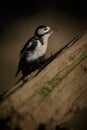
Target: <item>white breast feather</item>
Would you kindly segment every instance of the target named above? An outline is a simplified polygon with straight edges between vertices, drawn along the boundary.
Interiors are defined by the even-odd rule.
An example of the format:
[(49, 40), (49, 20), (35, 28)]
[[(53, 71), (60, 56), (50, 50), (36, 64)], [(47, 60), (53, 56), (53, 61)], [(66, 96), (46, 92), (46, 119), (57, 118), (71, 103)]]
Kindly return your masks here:
[(43, 40), (44, 44), (42, 45), (38, 39), (37, 43), (38, 42), (37, 46), (34, 51), (35, 52), (27, 57), (26, 58), (26, 59), (28, 62), (33, 60), (37, 59), (45, 54), (47, 49), (48, 41), (48, 37), (47, 37), (43, 38)]

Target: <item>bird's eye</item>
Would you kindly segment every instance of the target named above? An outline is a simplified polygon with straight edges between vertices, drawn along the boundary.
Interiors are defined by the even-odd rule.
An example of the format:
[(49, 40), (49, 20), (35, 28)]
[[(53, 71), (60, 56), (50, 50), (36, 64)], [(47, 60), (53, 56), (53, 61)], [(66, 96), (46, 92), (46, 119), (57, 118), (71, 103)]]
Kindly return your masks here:
[(46, 29), (48, 28), (44, 28), (44, 31), (48, 30)]

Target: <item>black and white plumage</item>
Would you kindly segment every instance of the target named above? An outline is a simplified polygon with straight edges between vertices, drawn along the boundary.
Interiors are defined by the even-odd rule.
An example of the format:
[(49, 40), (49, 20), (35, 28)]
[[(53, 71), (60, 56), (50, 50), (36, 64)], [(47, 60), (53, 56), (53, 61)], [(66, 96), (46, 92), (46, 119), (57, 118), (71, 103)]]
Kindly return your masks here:
[(37, 68), (37, 64), (40, 64), (40, 60), (41, 62), (44, 58), (47, 48), (48, 44), (48, 40), (49, 36), (53, 33), (53, 30), (48, 26), (42, 25), (38, 27), (35, 31), (35, 33), (33, 37), (29, 39), (23, 48), (20, 53), (20, 58), (18, 68), (16, 75), (16, 77), (21, 70), (24, 78), (26, 75), (31, 73), (32, 71), (33, 70)]

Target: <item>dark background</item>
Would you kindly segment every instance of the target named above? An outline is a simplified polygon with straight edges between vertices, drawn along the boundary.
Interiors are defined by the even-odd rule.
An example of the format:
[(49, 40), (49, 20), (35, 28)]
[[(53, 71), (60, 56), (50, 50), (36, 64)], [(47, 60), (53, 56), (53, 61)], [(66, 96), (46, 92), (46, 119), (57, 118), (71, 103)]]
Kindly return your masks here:
[[(18, 61), (18, 57), (20, 50), (26, 42), (33, 34), (36, 27), (42, 24), (45, 24), (58, 29), (58, 32), (54, 34), (53, 35), (49, 40), (49, 44), (47, 52), (47, 56), (49, 56), (51, 52), (55, 52), (61, 48), (62, 47), (76, 35), (81, 32), (87, 29), (87, 5), (86, 0), (81, 1), (77, 0), (40, 0), (24, 1), (26, 0), (4, 1), (4, 0), (0, 2), (0, 53), (0, 81), (0, 93), (2, 93), (7, 90), (11, 88), (11, 87), (15, 81), (15, 78), (14, 78), (17, 68)], [(85, 110), (85, 114), (82, 114), (83, 116), (77, 120), (77, 123), (72, 123), (69, 125), (76, 128), (76, 130), (81, 128), (83, 127), (78, 127), (78, 123), (82, 125), (81, 122), (83, 117), (87, 115), (87, 113)]]
[(45, 11), (46, 9), (50, 7), (55, 8), (56, 12), (56, 13), (60, 10), (64, 11), (65, 12), (70, 15), (70, 16), (80, 20), (82, 21), (83, 20), (87, 20), (87, 5), (86, 0), (81, 1), (79, 0), (75, 1), (77, 0), (34, 0), (30, 1), (30, 0), (29, 1), (21, 0), (10, 1), (6, 1), (2, 0), (4, 1), (0, 2), (0, 30), (1, 30), (0, 32), (4, 30), (3, 29), (6, 25), (7, 27), (8, 22), (12, 22), (10, 21), (17, 19), (19, 17), (31, 16), (34, 15), (39, 12), (43, 10)]

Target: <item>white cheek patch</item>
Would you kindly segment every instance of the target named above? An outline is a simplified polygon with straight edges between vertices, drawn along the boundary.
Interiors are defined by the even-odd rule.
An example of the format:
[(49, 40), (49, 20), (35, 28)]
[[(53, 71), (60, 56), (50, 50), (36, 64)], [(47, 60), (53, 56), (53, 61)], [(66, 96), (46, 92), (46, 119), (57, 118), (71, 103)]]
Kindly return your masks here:
[(46, 30), (42, 29), (40, 29), (38, 30), (38, 34), (42, 35), (42, 34), (46, 33), (50, 30), (50, 26), (49, 28), (48, 25)]
[(38, 32), (38, 34), (43, 34), (43, 29), (39, 29)]
[(47, 31), (51, 30), (49, 29), (51, 28), (47, 26)]

